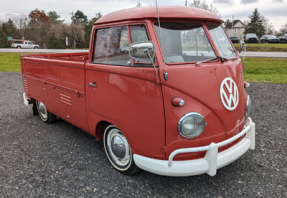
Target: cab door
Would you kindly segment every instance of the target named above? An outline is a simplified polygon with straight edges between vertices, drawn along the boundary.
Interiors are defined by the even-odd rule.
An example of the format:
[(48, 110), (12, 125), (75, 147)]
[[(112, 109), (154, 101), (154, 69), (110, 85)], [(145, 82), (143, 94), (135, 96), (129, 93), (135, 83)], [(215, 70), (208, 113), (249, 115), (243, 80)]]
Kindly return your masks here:
[(25, 41), (23, 47), (21, 48), (24, 48), (28, 49), (29, 48), (28, 43), (29, 42)]
[(122, 26), (102, 28), (95, 31), (94, 52), (93, 57), (91, 62), (86, 64), (86, 81), (89, 98), (88, 107), (88, 111), (90, 131), (95, 131), (96, 126), (99, 121), (106, 121), (117, 126), (125, 135), (130, 145), (133, 152), (141, 155), (162, 158), (166, 157), (162, 148), (165, 144), (165, 121), (161, 86), (155, 83), (155, 71), (150, 61), (134, 60), (130, 58), (127, 46), (132, 42), (150, 40), (144, 25), (136, 25), (132, 26), (124, 25)]
[(33, 49), (33, 45), (32, 42), (28, 42), (28, 45), (27, 45), (29, 49)]

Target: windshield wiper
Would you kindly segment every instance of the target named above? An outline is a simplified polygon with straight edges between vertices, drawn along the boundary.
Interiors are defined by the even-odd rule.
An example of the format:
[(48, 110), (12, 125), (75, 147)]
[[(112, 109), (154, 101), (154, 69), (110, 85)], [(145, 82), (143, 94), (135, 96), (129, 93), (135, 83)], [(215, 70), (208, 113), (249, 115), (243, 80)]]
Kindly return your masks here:
[(216, 56), (216, 57), (202, 61), (196, 63), (195, 66), (197, 66), (202, 63), (208, 61), (215, 60), (219, 58), (220, 58), (221, 62), (224, 63), (222, 62), (227, 61), (229, 60), (225, 58), (220, 56)]
[(237, 55), (236, 51), (231, 47), (227, 48), (231, 51), (232, 51), (232, 53)]

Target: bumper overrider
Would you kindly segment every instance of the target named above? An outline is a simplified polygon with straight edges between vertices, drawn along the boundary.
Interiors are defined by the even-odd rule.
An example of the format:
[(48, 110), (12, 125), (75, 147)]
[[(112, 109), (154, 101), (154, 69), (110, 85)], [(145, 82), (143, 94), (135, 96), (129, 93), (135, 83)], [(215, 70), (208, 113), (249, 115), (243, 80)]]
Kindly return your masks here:
[[(146, 157), (135, 154), (133, 155), (135, 164), (140, 168), (149, 172), (154, 173), (159, 175), (170, 176), (188, 176), (197, 175), (201, 174), (206, 173), (211, 176), (216, 175), (217, 169), (221, 168), (231, 163), (236, 160), (240, 157), (250, 149), (255, 150), (255, 123), (252, 122), (251, 118), (247, 118), (247, 120), (243, 130), (239, 133), (231, 138), (221, 142), (217, 143), (212, 143), (208, 146), (188, 148), (178, 149), (171, 153), (168, 160), (160, 160)], [(207, 151), (205, 157), (200, 159), (181, 161), (173, 161), (174, 156), (178, 154), (185, 153), (201, 152), (202, 151)], [(242, 136), (242, 140), (233, 146), (219, 153), (218, 152), (218, 148), (226, 145), (231, 143)]]

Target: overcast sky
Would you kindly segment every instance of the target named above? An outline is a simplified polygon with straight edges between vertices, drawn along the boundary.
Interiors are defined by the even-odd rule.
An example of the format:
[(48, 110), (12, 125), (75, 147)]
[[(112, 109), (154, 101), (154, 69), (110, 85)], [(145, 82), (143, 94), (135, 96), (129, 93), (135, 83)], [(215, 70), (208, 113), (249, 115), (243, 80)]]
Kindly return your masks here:
[[(18, 15), (21, 14), (29, 14), (30, 11), (36, 9), (43, 10), (47, 13), (54, 10), (58, 13), (65, 22), (70, 22), (71, 13), (80, 10), (90, 19), (94, 17), (96, 12), (100, 12), (104, 15), (117, 10), (135, 7), (138, 1), (138, 0), (63, 0), (1, 0), (0, 13), (0, 19), (5, 20), (5, 14), (9, 13)], [(248, 19), (249, 14), (250, 16), (256, 7), (260, 14), (268, 18), (274, 26), (275, 30), (279, 30), (281, 26), (287, 23), (287, 0), (205, 0), (209, 3), (212, 3), (219, 11), (223, 20), (232, 19), (232, 15), (234, 15), (234, 19), (238, 19), (243, 21)], [(185, 5), (185, 0), (158, 0), (158, 5)], [(139, 0), (143, 6), (155, 5), (155, 0)], [(188, 4), (194, 0), (187, 0)]]

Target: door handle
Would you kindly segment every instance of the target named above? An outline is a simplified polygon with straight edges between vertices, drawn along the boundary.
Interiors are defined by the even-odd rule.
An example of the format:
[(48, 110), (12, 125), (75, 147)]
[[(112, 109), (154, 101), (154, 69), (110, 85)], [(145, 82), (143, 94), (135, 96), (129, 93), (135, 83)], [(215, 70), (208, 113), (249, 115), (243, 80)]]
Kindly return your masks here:
[(97, 87), (97, 84), (93, 83), (95, 82), (91, 83), (90, 81), (89, 86), (92, 87)]

